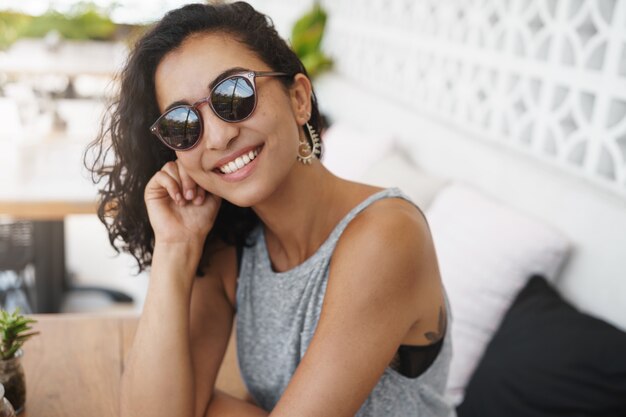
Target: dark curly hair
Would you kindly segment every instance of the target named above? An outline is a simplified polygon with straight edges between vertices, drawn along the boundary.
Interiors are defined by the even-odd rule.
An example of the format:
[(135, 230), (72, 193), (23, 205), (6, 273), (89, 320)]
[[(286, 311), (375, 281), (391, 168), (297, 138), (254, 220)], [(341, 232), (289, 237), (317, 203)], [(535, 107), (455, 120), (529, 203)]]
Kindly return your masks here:
[[(151, 265), (154, 242), (154, 233), (150, 224), (144, 200), (144, 189), (150, 179), (165, 163), (176, 159), (175, 152), (166, 147), (150, 133), (149, 127), (159, 115), (154, 80), (157, 67), (166, 54), (180, 46), (190, 35), (200, 33), (223, 33), (231, 35), (253, 52), (273, 70), (290, 74), (307, 73), (301, 61), (276, 31), (270, 19), (243, 1), (230, 4), (191, 4), (169, 12), (137, 41), (120, 75), (120, 93), (109, 106), (98, 136), (88, 147), (85, 153), (85, 164), (91, 173), (94, 183), (101, 184), (99, 195), (98, 217), (106, 226), (111, 244), (117, 252), (127, 251), (137, 260), (139, 273)], [(238, 207), (224, 199), (214, 225), (205, 242), (204, 251), (217, 241), (232, 245), (243, 246), (249, 233), (260, 221), (251, 208)], [(315, 95), (313, 93), (310, 124), (319, 132), (323, 127)], [(293, 82), (293, 77), (282, 77), (281, 81), (288, 88)]]

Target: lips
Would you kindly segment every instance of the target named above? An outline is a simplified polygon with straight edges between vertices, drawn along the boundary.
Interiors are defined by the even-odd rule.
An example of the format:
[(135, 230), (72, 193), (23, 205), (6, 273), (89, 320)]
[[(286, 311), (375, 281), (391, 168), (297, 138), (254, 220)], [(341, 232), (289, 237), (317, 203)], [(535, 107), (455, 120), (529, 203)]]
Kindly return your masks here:
[(248, 164), (257, 157), (260, 150), (260, 147), (243, 154), (228, 163), (223, 165), (218, 168), (221, 173), (227, 174), (234, 173)]
[(215, 166), (216, 166), (215, 171), (224, 174), (230, 174), (235, 173), (249, 164), (257, 157), (263, 145), (246, 148), (218, 161)]

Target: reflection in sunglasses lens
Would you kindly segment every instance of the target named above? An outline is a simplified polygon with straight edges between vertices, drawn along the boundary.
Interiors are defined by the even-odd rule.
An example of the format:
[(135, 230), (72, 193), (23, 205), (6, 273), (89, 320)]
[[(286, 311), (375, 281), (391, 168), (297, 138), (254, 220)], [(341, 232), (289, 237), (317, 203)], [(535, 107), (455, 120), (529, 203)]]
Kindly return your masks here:
[(214, 109), (217, 114), (224, 119), (230, 121), (237, 121), (242, 120), (249, 116), (254, 108), (255, 101), (254, 94), (254, 90), (249, 80), (243, 77), (238, 76), (223, 81), (215, 87), (211, 97), (211, 102)]
[[(251, 81), (241, 76), (235, 76), (219, 83), (211, 93), (211, 105), (218, 116), (229, 122), (237, 122), (245, 119), (253, 112), (255, 105), (255, 92)], [(170, 110), (159, 122), (158, 129), (159, 135), (166, 141), (168, 145), (177, 150), (185, 150), (194, 146), (200, 138), (202, 127), (201, 115), (191, 106), (182, 106)]]
[(162, 118), (159, 127), (159, 131), (162, 137), (173, 147), (177, 149), (185, 149), (189, 148), (195, 144), (199, 137), (201, 132), (201, 127), (198, 115), (194, 109), (190, 107), (182, 107), (171, 110), (166, 116)]

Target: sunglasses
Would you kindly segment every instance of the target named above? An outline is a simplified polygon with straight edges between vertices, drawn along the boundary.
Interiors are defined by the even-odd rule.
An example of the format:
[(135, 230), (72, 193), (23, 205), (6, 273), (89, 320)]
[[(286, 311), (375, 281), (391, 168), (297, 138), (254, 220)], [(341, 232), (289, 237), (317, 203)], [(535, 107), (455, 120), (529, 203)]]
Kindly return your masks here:
[(198, 109), (201, 104), (208, 103), (215, 115), (225, 122), (232, 123), (244, 121), (252, 115), (257, 105), (257, 99), (255, 78), (260, 77), (285, 77), (290, 75), (286, 73), (276, 72), (242, 71), (229, 76), (218, 82), (211, 90), (209, 96), (198, 101), (191, 105), (177, 105), (169, 109), (158, 118), (150, 128), (151, 132), (157, 136), (166, 146), (175, 151), (182, 151), (189, 150), (198, 144), (203, 132), (203, 120)]

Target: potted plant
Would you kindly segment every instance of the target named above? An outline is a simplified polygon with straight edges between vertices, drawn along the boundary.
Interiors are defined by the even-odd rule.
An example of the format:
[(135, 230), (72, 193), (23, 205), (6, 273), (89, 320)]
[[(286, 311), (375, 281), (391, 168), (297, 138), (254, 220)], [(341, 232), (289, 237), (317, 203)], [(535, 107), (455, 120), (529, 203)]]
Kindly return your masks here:
[(24, 371), (21, 363), (21, 359), (23, 352), (21, 348), (24, 342), (40, 332), (32, 332), (31, 324), (36, 323), (36, 320), (22, 316), (17, 308), (12, 314), (0, 309), (0, 383), (4, 385), (5, 391), (5, 396), (13, 406), (17, 414), (23, 410), (26, 398), (26, 389)]

